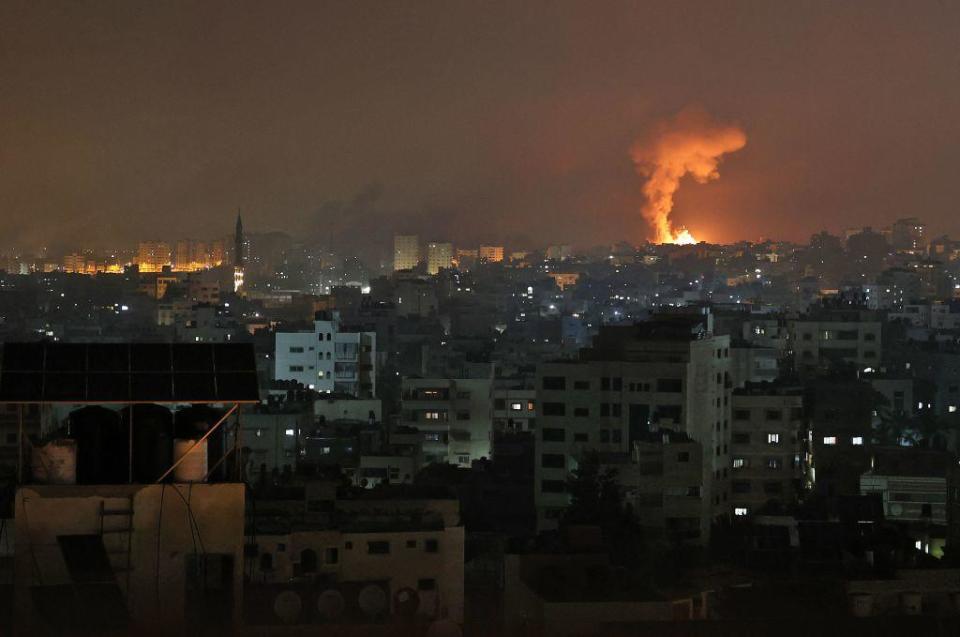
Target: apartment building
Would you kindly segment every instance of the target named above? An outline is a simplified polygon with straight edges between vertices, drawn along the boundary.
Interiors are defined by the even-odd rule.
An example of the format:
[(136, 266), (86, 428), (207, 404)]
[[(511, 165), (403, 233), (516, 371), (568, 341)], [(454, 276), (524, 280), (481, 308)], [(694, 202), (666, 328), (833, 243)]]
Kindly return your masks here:
[(734, 391), (732, 398), (730, 509), (734, 516), (744, 516), (756, 513), (769, 501), (774, 500), (784, 503), (795, 503), (803, 490), (806, 476), (808, 433), (804, 411), (803, 388), (767, 383), (751, 383)]
[(451, 268), (453, 259), (453, 245), (448, 242), (429, 242), (427, 245), (427, 256), (426, 260), (427, 266), (427, 273), (431, 275), (436, 275), (443, 269), (447, 269)]
[(497, 379), (492, 390), (493, 410), (493, 427), (496, 432), (511, 431), (533, 431), (536, 426), (536, 390), (533, 384), (533, 379), (516, 378), (518, 379)]
[(420, 255), (419, 235), (394, 235), (394, 271), (407, 270), (411, 270), (417, 267), (421, 260)]
[(812, 372), (824, 367), (838, 367), (851, 364), (860, 369), (876, 367), (880, 364), (881, 350), (882, 323), (880, 317), (871, 311), (849, 310), (819, 310), (795, 320), (793, 327), (794, 361), (796, 371), (803, 373)]
[(323, 311), (316, 314), (313, 330), (290, 332), (276, 332), (275, 337), (275, 380), (295, 380), (308, 388), (324, 393), (339, 393), (365, 398), (374, 396), (376, 392), (376, 333), (350, 329), (341, 324), (339, 311)]
[(662, 430), (642, 437), (634, 442), (630, 455), (605, 456), (604, 465), (617, 470), (618, 479), (623, 489), (625, 501), (632, 506), (638, 522), (644, 530), (645, 537), (679, 543), (687, 542), (700, 543), (709, 537), (712, 520), (709, 508), (703, 506), (703, 447), (684, 433)]
[(913, 541), (915, 548), (939, 558), (943, 556), (947, 536), (946, 529), (948, 521), (948, 489), (956, 490), (954, 467), (957, 463), (955, 455), (941, 450), (899, 447), (878, 447), (873, 450), (870, 467), (860, 478), (860, 492), (864, 495), (877, 495), (882, 500), (885, 521), (898, 524)]
[(591, 347), (581, 350), (579, 360), (548, 362), (539, 366), (537, 379), (536, 496), (539, 529), (555, 528), (569, 500), (564, 483), (585, 449), (595, 449), (603, 453), (631, 454), (636, 444), (652, 431), (682, 432), (702, 446), (700, 506), (710, 520), (729, 513), (729, 488), (730, 396), (732, 388), (730, 373), (730, 338), (713, 334), (711, 315), (662, 316), (633, 326), (603, 326)]
[(873, 413), (877, 402), (875, 390), (868, 382), (838, 378), (820, 380), (812, 384), (805, 398), (809, 405), (810, 423), (809, 444), (811, 471), (815, 489), (821, 494), (829, 496), (860, 494), (860, 475), (869, 468), (873, 442)]
[(404, 378), (402, 385), (401, 425), (418, 429), (423, 437), (423, 452), (425, 464), (436, 463), (448, 463), (468, 468), (474, 460), (491, 457), (492, 444), (491, 379)]

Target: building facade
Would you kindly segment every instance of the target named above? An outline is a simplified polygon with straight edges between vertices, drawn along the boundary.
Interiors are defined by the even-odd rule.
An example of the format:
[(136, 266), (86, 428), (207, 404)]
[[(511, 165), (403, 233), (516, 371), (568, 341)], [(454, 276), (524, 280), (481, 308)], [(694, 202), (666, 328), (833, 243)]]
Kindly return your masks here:
[(744, 516), (756, 513), (769, 501), (774, 500), (787, 504), (796, 503), (805, 485), (808, 434), (803, 404), (803, 388), (757, 383), (735, 390), (732, 397), (732, 410), (730, 507), (734, 516)]
[(416, 235), (394, 235), (394, 271), (411, 270), (417, 267), (421, 260), (420, 255), (419, 237)]
[(423, 437), (423, 452), (425, 464), (436, 463), (448, 463), (468, 468), (474, 460), (491, 457), (493, 432), (491, 406), (491, 379), (434, 379), (404, 378), (403, 383), (401, 425), (418, 429)]
[[(580, 360), (545, 363), (539, 366), (537, 383), (536, 496), (539, 529), (555, 528), (569, 500), (565, 487), (567, 477), (577, 466), (579, 456), (588, 448), (607, 453), (631, 454), (638, 443), (659, 429), (684, 433), (704, 447), (700, 467), (702, 489), (697, 503), (708, 519), (726, 516), (729, 511), (729, 426), (731, 389), (729, 336), (714, 336), (709, 315), (692, 317), (669, 317), (629, 326), (602, 327), (592, 347), (581, 351)], [(699, 527), (699, 520), (679, 523)]]
[(364, 398), (376, 395), (376, 333), (343, 329), (338, 311), (317, 312), (313, 331), (277, 332), (275, 336), (275, 379), (280, 380), (294, 380), (311, 389), (325, 393), (341, 393)]

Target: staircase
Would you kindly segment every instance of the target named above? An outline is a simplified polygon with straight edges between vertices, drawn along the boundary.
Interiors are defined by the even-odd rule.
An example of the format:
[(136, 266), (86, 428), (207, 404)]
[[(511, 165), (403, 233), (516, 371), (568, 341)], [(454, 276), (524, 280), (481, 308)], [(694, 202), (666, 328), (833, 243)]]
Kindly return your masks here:
[(129, 594), (131, 563), (133, 524), (133, 495), (122, 498), (112, 498), (101, 500), (100, 507), (100, 533), (107, 555), (116, 578), (117, 584), (125, 594)]

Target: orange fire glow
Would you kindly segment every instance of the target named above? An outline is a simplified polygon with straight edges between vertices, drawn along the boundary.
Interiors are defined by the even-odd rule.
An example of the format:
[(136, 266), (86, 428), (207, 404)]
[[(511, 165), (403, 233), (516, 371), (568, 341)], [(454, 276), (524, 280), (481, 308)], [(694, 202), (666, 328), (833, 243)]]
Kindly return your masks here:
[(699, 183), (706, 183), (719, 178), (718, 165), (722, 155), (740, 150), (746, 143), (746, 135), (738, 126), (718, 124), (702, 109), (686, 108), (674, 117), (660, 123), (648, 137), (636, 141), (630, 152), (638, 173), (646, 179), (643, 190), (646, 200), (642, 213), (654, 230), (655, 242), (686, 245), (698, 242), (686, 228), (674, 228), (670, 215), (674, 205), (674, 196), (683, 177), (690, 175)]
[(685, 228), (681, 227), (678, 231), (674, 231), (668, 241), (664, 241), (664, 243), (669, 243), (679, 245), (692, 245), (698, 243), (698, 240)]

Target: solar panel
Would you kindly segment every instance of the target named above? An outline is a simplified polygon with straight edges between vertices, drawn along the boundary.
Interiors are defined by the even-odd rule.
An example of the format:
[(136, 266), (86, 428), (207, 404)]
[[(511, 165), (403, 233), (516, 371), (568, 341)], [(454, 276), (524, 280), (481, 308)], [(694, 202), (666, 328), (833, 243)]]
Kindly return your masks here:
[(257, 402), (259, 398), (254, 351), (252, 344), (166, 344), (160, 343), (106, 344), (38, 343), (8, 343), (3, 346), (0, 368), (0, 402), (56, 402), (79, 403), (119, 402)]

